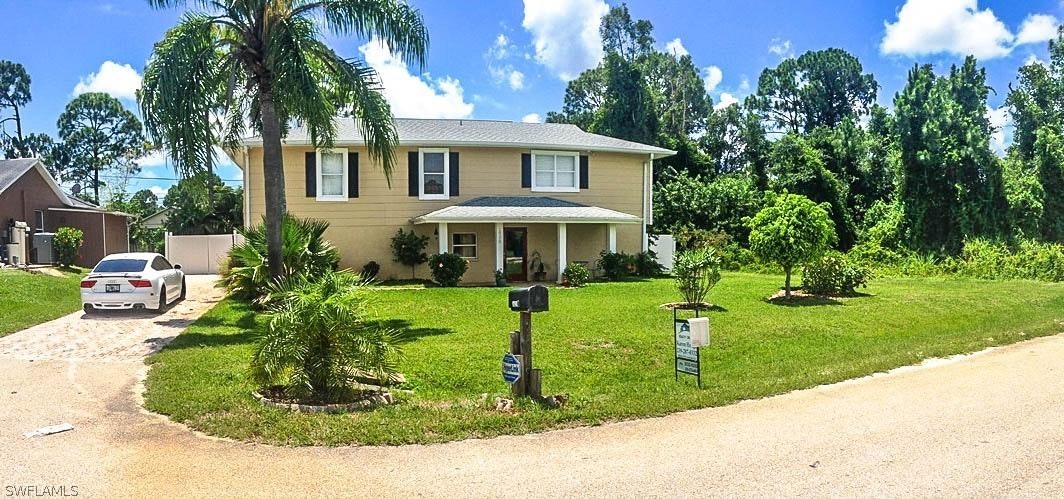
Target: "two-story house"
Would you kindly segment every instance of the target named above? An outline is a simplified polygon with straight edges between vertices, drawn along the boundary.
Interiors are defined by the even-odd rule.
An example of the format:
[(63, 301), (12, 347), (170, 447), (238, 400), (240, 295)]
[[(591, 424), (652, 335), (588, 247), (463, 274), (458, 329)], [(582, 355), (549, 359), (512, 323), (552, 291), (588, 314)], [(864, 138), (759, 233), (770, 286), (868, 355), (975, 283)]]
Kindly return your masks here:
[[(667, 149), (584, 132), (574, 125), (477, 120), (437, 119), (395, 119), (399, 139), (397, 167), (389, 184), (380, 167), (369, 160), (363, 138), (350, 119), (337, 120), (338, 133), (332, 149), (315, 151), (305, 130), (293, 128), (282, 146), (288, 211), (297, 217), (324, 219), (331, 224), (326, 237), (341, 251), (343, 267), (358, 269), (371, 260), (381, 265), (381, 277), (405, 277), (410, 270), (393, 261), (389, 242), (401, 227), (431, 237), (429, 252), (451, 252), (469, 260), (465, 282), (491, 282), (497, 269), (503, 270), (510, 281), (556, 280), (569, 262), (593, 263), (602, 250), (636, 253), (648, 248), (647, 228), (652, 222), (651, 196), (652, 160), (675, 154)], [(259, 223), (265, 209), (261, 137), (251, 137), (229, 154), (244, 172), (246, 223)], [(428, 277), (423, 267), (418, 276)]]

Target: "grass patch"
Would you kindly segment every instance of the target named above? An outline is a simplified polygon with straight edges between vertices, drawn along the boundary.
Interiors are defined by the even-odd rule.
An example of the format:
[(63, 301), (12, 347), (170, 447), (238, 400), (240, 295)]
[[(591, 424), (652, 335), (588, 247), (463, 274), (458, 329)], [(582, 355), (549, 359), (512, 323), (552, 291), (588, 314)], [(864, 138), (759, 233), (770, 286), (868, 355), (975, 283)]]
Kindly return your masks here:
[(762, 397), (874, 373), (933, 357), (962, 353), (1064, 331), (1064, 284), (1023, 281), (998, 282), (960, 279), (904, 278), (877, 280), (866, 290), (870, 295), (835, 299), (831, 305), (788, 307), (767, 301), (783, 281), (780, 276), (728, 273), (710, 295), (713, 344), (702, 351), (704, 389), (697, 389), (690, 376), (674, 382), (670, 312), (658, 306), (678, 299), (671, 280), (594, 284), (582, 289), (551, 289), (551, 311), (534, 317), (534, 343), (537, 367), (543, 370), (544, 393), (568, 393), (572, 397), (566, 408), (551, 410), (520, 402), (515, 413), (499, 413), (490, 406), (494, 396), (508, 393), (500, 374), (500, 361), (519, 316), (505, 309), (506, 288), (373, 289), (378, 314), (395, 325), (409, 327), (411, 336), (402, 367), (413, 393), (401, 395), (399, 404), (366, 412), (342, 415), (300, 414), (262, 407), (252, 397), (247, 365), (253, 348), (255, 313), (242, 303), (223, 301), (150, 361), (153, 365), (147, 381), (146, 406), (209, 434), (283, 445), (406, 444), (523, 433), (656, 415)]
[(84, 273), (82, 269), (65, 270), (62, 277), (40, 274), (36, 274), (14, 269), (0, 270), (0, 337), (62, 316), (80, 310), (81, 304), (79, 282)]

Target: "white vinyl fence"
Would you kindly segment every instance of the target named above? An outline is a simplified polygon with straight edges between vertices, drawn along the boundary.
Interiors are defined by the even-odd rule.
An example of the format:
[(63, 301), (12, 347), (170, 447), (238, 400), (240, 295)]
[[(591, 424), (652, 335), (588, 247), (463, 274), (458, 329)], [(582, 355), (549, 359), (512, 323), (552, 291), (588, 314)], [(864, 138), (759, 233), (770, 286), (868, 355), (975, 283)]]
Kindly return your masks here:
[(173, 235), (167, 231), (165, 238), (165, 257), (173, 264), (180, 264), (184, 273), (192, 275), (217, 274), (222, 263), (233, 246), (243, 241), (243, 236), (236, 233), (230, 234), (204, 235)]
[(675, 241), (672, 235), (659, 235), (656, 240), (650, 239), (650, 249), (655, 253), (657, 262), (663, 266), (667, 270), (671, 271), (673, 265), (675, 250)]

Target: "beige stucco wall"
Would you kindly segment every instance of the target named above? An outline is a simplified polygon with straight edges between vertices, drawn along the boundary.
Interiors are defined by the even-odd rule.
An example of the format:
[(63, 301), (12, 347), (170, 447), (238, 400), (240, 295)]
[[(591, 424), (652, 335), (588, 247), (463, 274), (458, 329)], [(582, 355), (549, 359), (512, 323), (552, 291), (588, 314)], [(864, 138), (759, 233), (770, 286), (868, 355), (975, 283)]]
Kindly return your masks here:
[[(411, 229), (430, 237), (426, 253), (435, 254), (438, 247), (434, 225), (413, 226), (409, 220), (441, 208), (482, 196), (547, 196), (606, 208), (642, 217), (643, 166), (647, 156), (606, 153), (589, 153), (589, 188), (576, 193), (542, 193), (521, 187), (521, 155), (529, 149), (473, 148), (458, 147), (449, 149), (460, 154), (460, 194), (445, 201), (424, 201), (407, 195), (407, 153), (418, 148), (404, 147), (397, 150), (397, 161), (390, 188), (380, 168), (369, 160), (363, 147), (348, 147), (349, 152), (359, 152), (359, 197), (343, 201), (321, 201), (305, 196), (305, 153), (313, 149), (307, 147), (285, 147), (284, 154), (287, 205), (289, 212), (298, 217), (325, 219), (331, 223), (326, 236), (341, 250), (341, 266), (359, 269), (371, 259), (381, 265), (381, 278), (410, 278), (410, 269), (392, 261), (389, 241), (399, 228)], [(475, 232), (478, 236), (478, 258), (472, 261), (464, 282), (490, 282), (493, 278), (495, 259), (494, 225), (490, 224), (450, 224), (448, 233)], [(568, 260), (594, 262), (599, 252), (607, 246), (607, 227), (603, 224), (571, 224), (567, 226)], [(555, 224), (528, 224), (528, 254), (538, 250), (547, 267), (548, 279), (557, 277), (557, 228)], [(264, 204), (261, 147), (248, 150), (247, 172), (248, 222), (258, 223), (264, 212)], [(619, 224), (617, 232), (618, 251), (633, 253), (641, 251), (641, 224)], [(430, 277), (424, 264), (414, 274), (420, 278)]]

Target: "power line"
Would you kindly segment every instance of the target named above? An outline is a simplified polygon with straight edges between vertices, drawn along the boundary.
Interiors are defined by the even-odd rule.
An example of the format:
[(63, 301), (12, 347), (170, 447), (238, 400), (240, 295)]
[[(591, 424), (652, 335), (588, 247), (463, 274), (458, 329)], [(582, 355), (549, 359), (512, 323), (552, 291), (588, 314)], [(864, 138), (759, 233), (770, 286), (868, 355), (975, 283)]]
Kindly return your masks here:
[[(161, 180), (178, 181), (185, 180), (181, 178), (161, 177), (148, 177), (132, 176), (128, 177), (116, 175), (100, 175), (101, 178), (121, 179), (140, 180)], [(243, 179), (220, 179), (224, 182), (243, 182)]]

